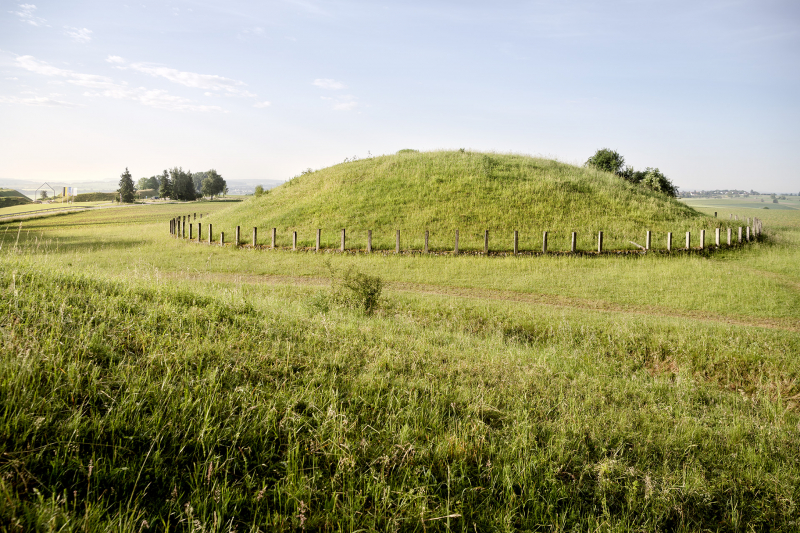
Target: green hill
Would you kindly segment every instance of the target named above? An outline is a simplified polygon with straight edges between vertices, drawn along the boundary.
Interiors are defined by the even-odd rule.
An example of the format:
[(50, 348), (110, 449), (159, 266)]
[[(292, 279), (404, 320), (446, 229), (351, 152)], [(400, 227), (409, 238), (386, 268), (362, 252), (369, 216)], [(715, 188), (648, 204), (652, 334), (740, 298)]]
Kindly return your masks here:
[(6, 189), (0, 188), (0, 208), (8, 207), (30, 203), (33, 201), (23, 194), (13, 189)]
[(242, 242), (248, 241), (252, 226), (258, 226), (260, 242), (265, 242), (269, 228), (277, 227), (280, 245), (290, 245), (290, 232), (298, 231), (299, 246), (313, 246), (316, 228), (323, 229), (323, 246), (338, 246), (341, 227), (348, 230), (348, 247), (366, 247), (366, 230), (373, 229), (373, 247), (394, 249), (396, 229), (401, 231), (401, 248), (421, 249), (425, 230), (430, 232), (430, 249), (452, 250), (455, 229), (460, 231), (460, 249), (483, 249), (483, 230), (490, 230), (490, 249), (511, 250), (514, 229), (519, 231), (520, 250), (541, 250), (542, 232), (547, 230), (550, 250), (568, 249), (571, 231), (577, 231), (580, 249), (592, 249), (599, 229), (604, 231), (605, 246), (614, 249), (636, 248), (629, 241), (644, 243), (646, 229), (654, 231), (653, 247), (665, 247), (666, 232), (673, 231), (674, 246), (683, 246), (684, 232), (724, 226), (727, 222), (706, 216), (680, 202), (618, 178), (612, 174), (545, 159), (521, 155), (444, 151), (421, 153), (403, 151), (397, 154), (348, 162), (299, 176), (259, 197), (253, 197), (204, 221), (214, 223), (215, 232), (224, 231), (229, 236), (237, 224), (243, 226)]

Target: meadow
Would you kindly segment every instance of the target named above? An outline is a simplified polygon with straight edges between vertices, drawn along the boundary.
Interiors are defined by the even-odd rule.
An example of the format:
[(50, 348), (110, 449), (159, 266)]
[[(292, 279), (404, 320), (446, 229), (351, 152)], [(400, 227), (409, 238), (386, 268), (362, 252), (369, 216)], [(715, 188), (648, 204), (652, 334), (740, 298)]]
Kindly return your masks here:
[[(800, 523), (800, 211), (761, 210), (689, 201), (707, 216), (724, 209), (764, 219), (764, 241), (706, 253), (500, 257), (314, 253), (200, 244), (168, 236), (168, 219), (194, 212), (211, 213), (210, 220), (237, 220), (245, 203), (164, 204), (87, 212), (0, 225), (0, 405), (0, 529), (12, 531), (798, 531)], [(373, 313), (364, 312), (362, 294), (341, 282), (354, 272), (383, 281), (380, 301)]]

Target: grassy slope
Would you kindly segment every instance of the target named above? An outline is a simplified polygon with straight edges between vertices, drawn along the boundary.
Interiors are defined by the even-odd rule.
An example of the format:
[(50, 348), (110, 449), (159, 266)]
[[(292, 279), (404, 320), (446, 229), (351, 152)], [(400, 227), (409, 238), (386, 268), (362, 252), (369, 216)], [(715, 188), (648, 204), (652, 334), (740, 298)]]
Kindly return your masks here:
[(302, 243), (311, 245), (317, 228), (322, 228), (324, 238), (329, 245), (335, 245), (341, 228), (349, 229), (353, 246), (365, 247), (365, 230), (373, 229), (375, 246), (393, 249), (395, 230), (401, 229), (404, 247), (421, 248), (423, 231), (430, 230), (433, 248), (448, 249), (452, 248), (454, 230), (459, 228), (461, 249), (482, 249), (484, 230), (489, 229), (495, 246), (510, 248), (512, 231), (519, 229), (522, 249), (541, 249), (541, 231), (551, 231), (553, 242), (563, 247), (571, 231), (578, 231), (585, 248), (591, 247), (597, 230), (603, 230), (608, 247), (631, 248), (630, 239), (641, 243), (646, 229), (658, 232), (710, 229), (717, 223), (679, 202), (628, 184), (612, 175), (549, 160), (517, 155), (449, 152), (431, 152), (390, 155), (341, 164), (298, 177), (211, 220), (228, 235), (237, 224), (249, 229), (257, 225), (265, 236), (268, 228), (277, 227), (282, 238), (290, 231), (297, 230)]
[(13, 189), (0, 189), (0, 209), (20, 205), (32, 203), (32, 200), (23, 194)]

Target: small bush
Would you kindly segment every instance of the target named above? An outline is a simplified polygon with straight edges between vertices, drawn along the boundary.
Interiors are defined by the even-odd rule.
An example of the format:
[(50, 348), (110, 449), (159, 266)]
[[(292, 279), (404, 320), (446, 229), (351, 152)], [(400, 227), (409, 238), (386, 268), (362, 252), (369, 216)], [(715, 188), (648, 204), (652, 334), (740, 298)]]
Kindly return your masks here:
[(344, 307), (363, 310), (365, 314), (371, 315), (379, 306), (384, 281), (379, 276), (372, 276), (361, 272), (351, 267), (339, 274), (329, 266), (332, 276), (332, 290), (331, 299), (332, 303), (340, 305)]
[(414, 153), (419, 153), (419, 150), (413, 149), (402, 149), (398, 151), (397, 154)]
[(255, 197), (259, 197), (262, 196), (265, 192), (265, 191), (262, 185), (256, 185), (254, 193)]

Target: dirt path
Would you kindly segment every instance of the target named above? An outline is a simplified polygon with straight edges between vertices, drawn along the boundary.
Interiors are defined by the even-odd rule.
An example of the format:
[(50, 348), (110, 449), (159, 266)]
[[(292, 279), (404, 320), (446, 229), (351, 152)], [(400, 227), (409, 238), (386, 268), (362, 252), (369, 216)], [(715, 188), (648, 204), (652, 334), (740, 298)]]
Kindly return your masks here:
[[(731, 316), (705, 311), (685, 310), (649, 305), (621, 304), (600, 300), (581, 299), (555, 295), (523, 293), (499, 290), (441, 286), (407, 282), (386, 282), (385, 286), (387, 290), (396, 292), (470, 299), (499, 301), (613, 313), (622, 313), (660, 317), (693, 319), (705, 322), (775, 329), (796, 332), (800, 332), (800, 322), (792, 319), (775, 319), (741, 316)], [(272, 285), (328, 286), (331, 281), (327, 278), (282, 276), (276, 275), (228, 274), (217, 273), (189, 274), (174, 272), (162, 274), (168, 277), (201, 281), (209, 281)]]

